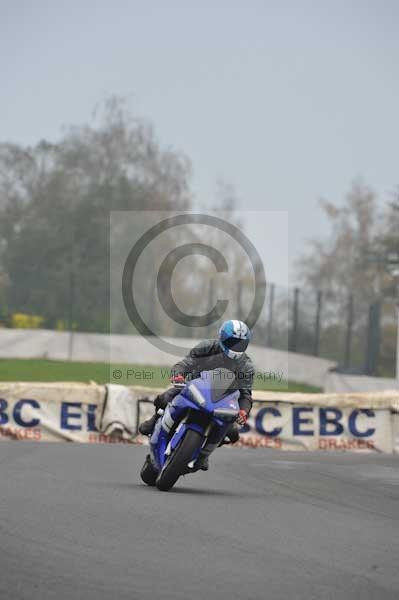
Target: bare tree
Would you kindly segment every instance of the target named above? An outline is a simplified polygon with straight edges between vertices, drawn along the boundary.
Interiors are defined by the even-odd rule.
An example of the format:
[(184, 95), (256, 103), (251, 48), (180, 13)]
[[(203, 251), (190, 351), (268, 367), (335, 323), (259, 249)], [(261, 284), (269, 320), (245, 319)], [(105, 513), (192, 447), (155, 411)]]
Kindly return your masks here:
[(32, 148), (6, 143), (0, 145), (0, 267), (9, 284), (7, 288), (7, 301), (11, 310), (38, 314), (45, 317), (47, 326), (54, 326), (57, 319), (74, 320), (77, 327), (84, 329), (106, 330), (108, 325), (109, 269), (109, 211), (114, 210), (140, 210), (144, 209), (181, 210), (191, 207), (190, 177), (191, 173), (190, 161), (183, 155), (168, 148), (164, 150), (157, 141), (152, 126), (143, 120), (129, 114), (121, 100), (111, 97), (96, 111), (94, 124), (67, 129), (62, 139), (54, 144), (42, 141)]
[(338, 206), (325, 200), (319, 202), (330, 224), (330, 236), (326, 239), (315, 238), (309, 242), (307, 250), (297, 261), (297, 268), (303, 283), (307, 286), (325, 291), (328, 297), (341, 305), (347, 301), (348, 294), (352, 294), (358, 302), (369, 303), (380, 293), (382, 272), (377, 262), (372, 260), (376, 240), (381, 230), (381, 216), (378, 211), (377, 199), (373, 190), (359, 180), (355, 182), (346, 197), (343, 206)]

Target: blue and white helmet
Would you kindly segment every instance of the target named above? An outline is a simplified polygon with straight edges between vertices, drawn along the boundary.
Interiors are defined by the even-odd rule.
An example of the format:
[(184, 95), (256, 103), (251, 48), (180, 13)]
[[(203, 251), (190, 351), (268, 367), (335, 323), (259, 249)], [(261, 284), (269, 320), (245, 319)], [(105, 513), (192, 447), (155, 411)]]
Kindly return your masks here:
[(228, 320), (223, 323), (219, 331), (219, 343), (224, 353), (231, 359), (239, 359), (244, 353), (247, 348), (251, 338), (251, 333), (249, 328), (243, 321), (235, 320)]

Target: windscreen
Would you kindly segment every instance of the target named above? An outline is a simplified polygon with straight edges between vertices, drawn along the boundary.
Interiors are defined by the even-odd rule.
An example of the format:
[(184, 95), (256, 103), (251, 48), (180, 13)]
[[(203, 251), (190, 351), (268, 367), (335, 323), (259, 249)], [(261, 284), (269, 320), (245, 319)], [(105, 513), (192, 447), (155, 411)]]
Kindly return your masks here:
[(206, 372), (206, 378), (209, 382), (211, 393), (211, 399), (213, 403), (216, 403), (229, 393), (231, 393), (237, 389), (235, 373), (228, 369), (220, 368), (221, 369), (216, 369)]

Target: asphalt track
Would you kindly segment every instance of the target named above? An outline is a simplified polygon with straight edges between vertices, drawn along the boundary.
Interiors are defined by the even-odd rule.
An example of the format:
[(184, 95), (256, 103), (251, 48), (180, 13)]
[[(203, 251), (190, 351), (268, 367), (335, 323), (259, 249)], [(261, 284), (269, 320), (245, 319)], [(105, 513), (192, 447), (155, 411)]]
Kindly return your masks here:
[(336, 454), (286, 453), (274, 451), (221, 449), (213, 457), (211, 471), (184, 478), (172, 492), (164, 493), (140, 484), (138, 472), (146, 453), (146, 448), (127, 445), (99, 446), (18, 442), (1, 442), (0, 447), (0, 598), (37, 600), (56, 599), (227, 599), (379, 599), (399, 599), (399, 456)]

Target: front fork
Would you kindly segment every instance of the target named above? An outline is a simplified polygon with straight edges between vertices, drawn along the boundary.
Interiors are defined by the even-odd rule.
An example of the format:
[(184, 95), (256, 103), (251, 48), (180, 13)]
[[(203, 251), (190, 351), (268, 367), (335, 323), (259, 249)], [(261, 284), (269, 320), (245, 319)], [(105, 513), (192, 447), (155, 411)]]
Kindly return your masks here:
[(209, 457), (216, 449), (221, 443), (225, 437), (228, 430), (230, 424), (223, 424), (222, 426), (218, 426), (215, 422), (211, 421), (208, 426), (205, 435), (205, 440), (200, 452), (201, 455)]

